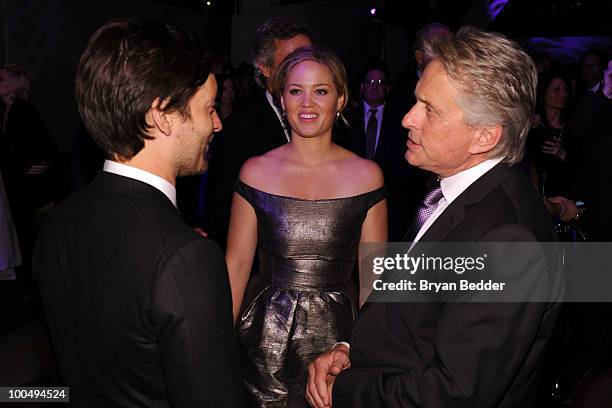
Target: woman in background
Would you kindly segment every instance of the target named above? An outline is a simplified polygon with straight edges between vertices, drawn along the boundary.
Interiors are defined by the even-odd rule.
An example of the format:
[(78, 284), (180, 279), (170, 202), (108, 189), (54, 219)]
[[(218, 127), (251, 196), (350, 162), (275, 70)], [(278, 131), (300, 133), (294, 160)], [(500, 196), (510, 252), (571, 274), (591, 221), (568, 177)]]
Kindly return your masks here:
[(573, 159), (575, 141), (571, 137), (567, 131), (569, 92), (569, 83), (561, 73), (555, 70), (541, 72), (539, 77), (536, 104), (536, 123), (529, 135), (527, 145), (528, 153), (531, 163), (532, 178), (536, 184), (539, 192), (546, 197), (568, 194), (571, 183), (572, 172), (571, 163)]
[[(387, 241), (387, 219), (382, 172), (375, 163), (362, 158), (332, 143), (332, 126), (346, 105), (348, 97), (346, 74), (340, 59), (330, 50), (313, 46), (297, 49), (282, 62), (272, 78), (272, 89), (280, 101), (293, 134), (290, 143), (247, 161), (242, 167), (233, 200), (226, 257), (232, 290), (233, 306), (243, 353), (243, 366), (248, 405), (255, 407), (306, 407), (305, 395), (308, 362), (338, 342), (348, 339), (356, 313), (356, 290), (351, 278), (359, 242)], [(259, 273), (249, 281), (255, 250), (259, 245)]]
[(217, 84), (218, 88), (217, 93), (217, 110), (222, 120), (224, 120), (231, 115), (236, 103), (237, 97), (237, 91), (234, 79), (231, 75), (225, 74), (217, 75)]
[(19, 238), (23, 260), (23, 273), (17, 273), (23, 290), (27, 292), (33, 289), (34, 284), (30, 272), (30, 259), (34, 243), (36, 239), (40, 220), (35, 218), (35, 211), (53, 202), (55, 195), (55, 185), (51, 167), (56, 155), (57, 148), (39, 112), (28, 102), (31, 85), (30, 75), (22, 68), (14, 64), (7, 64), (0, 68), (0, 115), (2, 132), (0, 136), (0, 171), (4, 181), (7, 197)]

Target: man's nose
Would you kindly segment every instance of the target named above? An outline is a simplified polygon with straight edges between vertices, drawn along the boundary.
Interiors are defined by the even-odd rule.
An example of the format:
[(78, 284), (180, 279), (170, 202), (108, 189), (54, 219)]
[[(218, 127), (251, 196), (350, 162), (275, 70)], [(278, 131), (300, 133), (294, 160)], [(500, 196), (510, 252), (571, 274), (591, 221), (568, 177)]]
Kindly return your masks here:
[(416, 103), (404, 116), (401, 123), (404, 128), (409, 129), (414, 127), (415, 115), (415, 113)]

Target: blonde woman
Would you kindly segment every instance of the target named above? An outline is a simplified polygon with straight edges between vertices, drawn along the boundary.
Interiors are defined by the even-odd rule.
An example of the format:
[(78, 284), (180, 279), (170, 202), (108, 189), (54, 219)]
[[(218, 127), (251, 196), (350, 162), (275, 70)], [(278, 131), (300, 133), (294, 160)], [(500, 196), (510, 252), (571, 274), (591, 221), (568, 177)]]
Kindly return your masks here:
[[(356, 314), (356, 295), (351, 278), (359, 242), (385, 241), (387, 237), (387, 213), (382, 173), (375, 163), (362, 158), (332, 143), (332, 127), (346, 105), (348, 97), (346, 75), (341, 61), (332, 51), (319, 47), (312, 46), (297, 49), (283, 61), (274, 75), (272, 86), (283, 107), (284, 114), (292, 130), (290, 143), (247, 161), (241, 169), (233, 200), (226, 258), (230, 275), (234, 311), (243, 352), (243, 368), (249, 406), (261, 407), (274, 406), (300, 407), (308, 405), (304, 396), (308, 363), (320, 353), (339, 341), (347, 340)], [(248, 281), (257, 246), (260, 272)]]

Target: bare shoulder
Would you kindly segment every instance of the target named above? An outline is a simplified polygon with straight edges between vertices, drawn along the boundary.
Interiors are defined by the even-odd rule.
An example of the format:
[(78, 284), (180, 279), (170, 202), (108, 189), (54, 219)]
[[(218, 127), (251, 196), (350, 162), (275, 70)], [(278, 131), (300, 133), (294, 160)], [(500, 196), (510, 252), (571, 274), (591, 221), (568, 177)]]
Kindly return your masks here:
[(263, 181), (268, 173), (269, 161), (264, 155), (260, 156), (256, 156), (249, 159), (245, 162), (241, 168), (239, 175), (239, 179), (244, 183), (254, 188), (261, 189)]
[(376, 162), (365, 159), (349, 151), (344, 166), (348, 177), (358, 185), (360, 190), (365, 191), (371, 191), (379, 188), (384, 185), (384, 178), (382, 170)]
[(283, 155), (282, 151), (284, 146), (281, 146), (262, 155), (249, 158), (242, 166), (240, 171), (239, 178), (242, 182), (252, 187), (259, 189), (266, 186), (267, 182), (273, 175), (277, 173), (277, 167), (279, 166), (279, 162)]

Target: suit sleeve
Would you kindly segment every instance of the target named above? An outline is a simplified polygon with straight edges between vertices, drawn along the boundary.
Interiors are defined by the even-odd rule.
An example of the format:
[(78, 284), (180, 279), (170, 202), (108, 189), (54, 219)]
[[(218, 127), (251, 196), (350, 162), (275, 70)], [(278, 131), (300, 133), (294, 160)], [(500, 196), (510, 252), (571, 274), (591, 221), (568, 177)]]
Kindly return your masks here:
[[(529, 378), (533, 385), (537, 385), (537, 368), (548, 337), (540, 333), (550, 333), (558, 310), (555, 304), (542, 302), (485, 303), (479, 302), (454, 302), (439, 305), (442, 311), (436, 324), (432, 324), (434, 343), (422, 345), (434, 359), (421, 357), (418, 350), (405, 348), (405, 360), (392, 367), (363, 367), (345, 370), (336, 380), (333, 389), (333, 404), (334, 408), (417, 407), (489, 407), (502, 405), (515, 377)], [(509, 280), (519, 282), (524, 290), (519, 296), (536, 298), (557, 296), (558, 288), (549, 281), (550, 259), (538, 243), (534, 241), (533, 245), (523, 246), (514, 253), (508, 251), (508, 246), (499, 249), (499, 254), (488, 254), (511, 264)], [(533, 241), (531, 234), (517, 226), (500, 228), (487, 234), (483, 242)], [(403, 314), (401, 305), (395, 305), (396, 315), (391, 316), (393, 324), (406, 325), (402, 319), (409, 319), (415, 316)], [(397, 342), (401, 341), (402, 335), (397, 335)]]
[(237, 347), (231, 315), (231, 297), (227, 271), (221, 251), (211, 240), (197, 239), (175, 250), (161, 265), (153, 296), (153, 320), (158, 333), (160, 362), (164, 371), (168, 397), (173, 407), (236, 407), (241, 406), (241, 376), (239, 368)]

